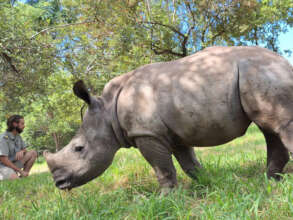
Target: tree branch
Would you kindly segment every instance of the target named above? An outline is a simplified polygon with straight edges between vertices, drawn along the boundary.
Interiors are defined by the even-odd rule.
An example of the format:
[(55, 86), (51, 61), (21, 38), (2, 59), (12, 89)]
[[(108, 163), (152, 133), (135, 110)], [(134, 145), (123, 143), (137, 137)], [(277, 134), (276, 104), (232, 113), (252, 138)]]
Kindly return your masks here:
[(19, 72), (16, 68), (14, 64), (12, 62), (12, 58), (5, 53), (6, 52), (2, 52), (0, 53), (4, 60), (8, 63), (12, 70), (18, 74), (19, 74)]
[(92, 70), (94, 66), (93, 65), (93, 64), (96, 60), (96, 58), (91, 61), (93, 62), (90, 62), (87, 66), (86, 70), (84, 74), (86, 75), (87, 74), (91, 71), (91, 68)]
[(60, 28), (64, 28), (70, 26), (82, 25), (85, 24), (96, 23), (99, 21), (88, 21), (84, 22), (70, 24), (68, 24), (52, 27), (51, 27), (44, 29), (39, 32), (35, 34), (30, 38), (31, 40), (37, 36), (38, 35), (45, 32), (56, 29)]
[(188, 10), (191, 15), (193, 23), (193, 27), (195, 25), (196, 21), (195, 20), (195, 16), (191, 8), (191, 7), (190, 3), (185, 0), (184, 2), (187, 7)]
[(183, 53), (178, 53), (171, 50), (173, 49), (162, 49), (154, 45), (153, 44), (153, 48), (152, 49), (156, 55), (169, 54), (170, 54), (181, 57), (185, 57), (186, 55)]
[(178, 30), (172, 26), (165, 24), (159, 23), (161, 22), (149, 22), (143, 21), (145, 22), (139, 22), (142, 24), (148, 24), (157, 25), (169, 28), (171, 30), (179, 35), (183, 37), (185, 37), (185, 35)]
[[(181, 33), (181, 32), (172, 26), (158, 22), (148, 22), (144, 21), (146, 22), (139, 22), (142, 24), (146, 24), (157, 25), (169, 28), (171, 30), (176, 33), (180, 36), (183, 37), (183, 40), (181, 44), (182, 52), (183, 53), (178, 53), (171, 50), (173, 49), (164, 49), (160, 48), (153, 44), (151, 44), (151, 48), (154, 52), (154, 53), (158, 55), (165, 54), (170, 54), (178, 56), (183, 57), (187, 56), (187, 50), (186, 45), (188, 41), (191, 31), (194, 27), (194, 24), (193, 26), (189, 28), (188, 33), (186, 34)], [(152, 29), (151, 30), (152, 32)]]

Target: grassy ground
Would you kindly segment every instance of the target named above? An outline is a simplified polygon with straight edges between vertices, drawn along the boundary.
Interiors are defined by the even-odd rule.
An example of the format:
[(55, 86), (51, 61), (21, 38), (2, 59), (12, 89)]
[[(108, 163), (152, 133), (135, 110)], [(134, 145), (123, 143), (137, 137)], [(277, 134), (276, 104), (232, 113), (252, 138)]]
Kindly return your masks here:
[[(0, 219), (106, 219), (215, 219), (293, 219), (293, 177), (285, 174), (283, 180), (279, 182), (267, 179), (265, 173), (266, 154), (264, 138), (255, 126), (251, 126), (245, 136), (222, 146), (211, 148), (197, 148), (196, 152), (205, 169), (201, 174), (198, 181), (193, 181), (186, 176), (175, 161), (178, 173), (179, 188), (166, 197), (159, 197), (158, 184), (152, 170), (136, 149), (123, 149), (118, 152), (112, 165), (102, 176), (89, 183), (70, 192), (63, 192), (54, 187), (51, 175), (47, 171), (47, 166), (43, 163), (36, 164), (33, 168), (33, 175), (27, 178), (14, 181), (0, 181)], [(293, 163), (289, 162), (285, 170), (289, 171), (293, 169)]]

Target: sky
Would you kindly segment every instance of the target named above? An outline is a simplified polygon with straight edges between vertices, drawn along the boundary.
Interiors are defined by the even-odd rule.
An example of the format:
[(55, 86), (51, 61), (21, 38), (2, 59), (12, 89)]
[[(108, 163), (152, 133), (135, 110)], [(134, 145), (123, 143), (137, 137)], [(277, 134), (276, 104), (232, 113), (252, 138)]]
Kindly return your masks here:
[[(281, 34), (280, 38), (279, 36), (280, 47), (282, 51), (286, 49), (291, 49), (292, 51), (293, 52), (293, 27), (291, 28), (290, 28), (288, 32), (284, 34)], [(292, 53), (291, 57), (287, 56), (284, 54), (283, 56), (287, 58), (292, 65), (293, 65), (293, 53)]]

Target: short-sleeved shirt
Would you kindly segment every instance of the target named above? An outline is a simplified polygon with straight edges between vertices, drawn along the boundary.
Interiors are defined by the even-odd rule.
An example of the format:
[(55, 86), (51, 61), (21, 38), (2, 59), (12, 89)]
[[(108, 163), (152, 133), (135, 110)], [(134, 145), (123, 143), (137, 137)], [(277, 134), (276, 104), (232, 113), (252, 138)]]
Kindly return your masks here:
[[(13, 162), (16, 160), (15, 157), (17, 152), (26, 148), (26, 144), (25, 143), (22, 139), (20, 135), (16, 135), (16, 137), (13, 133), (6, 131), (0, 135), (0, 156), (8, 156), (8, 159)], [(0, 163), (0, 165), (3, 165), (1, 162)]]

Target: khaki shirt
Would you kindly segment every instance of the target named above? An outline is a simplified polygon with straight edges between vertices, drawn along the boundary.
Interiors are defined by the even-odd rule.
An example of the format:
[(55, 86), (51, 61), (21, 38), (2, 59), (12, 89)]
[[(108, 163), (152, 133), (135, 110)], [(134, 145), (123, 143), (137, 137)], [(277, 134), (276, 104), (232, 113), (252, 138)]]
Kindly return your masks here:
[[(13, 162), (15, 161), (15, 159), (16, 153), (20, 151), (21, 150), (26, 148), (26, 144), (25, 143), (22, 139), (20, 135), (18, 135), (14, 136), (11, 132), (6, 131), (0, 135), (0, 156), (8, 156), (8, 159)], [(1, 161), (0, 163), (1, 165)]]

